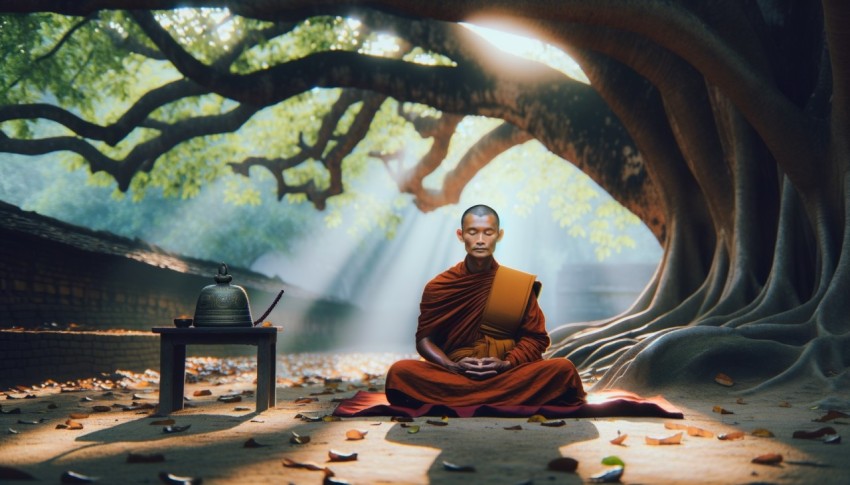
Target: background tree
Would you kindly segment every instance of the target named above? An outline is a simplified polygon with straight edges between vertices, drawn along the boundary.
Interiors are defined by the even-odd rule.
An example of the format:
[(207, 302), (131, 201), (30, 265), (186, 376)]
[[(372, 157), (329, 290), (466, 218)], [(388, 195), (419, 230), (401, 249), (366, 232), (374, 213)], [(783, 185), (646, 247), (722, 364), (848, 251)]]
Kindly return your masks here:
[[(850, 380), (850, 324), (847, 294), (850, 264), (848, 94), (850, 33), (841, 27), (850, 16), (850, 6), (840, 0), (763, 2), (722, 0), (707, 2), (644, 2), (573, 0), (558, 3), (530, 1), (408, 2), (399, 0), (369, 1), (204, 2), (229, 9), (203, 19), (220, 24), (215, 29), (175, 20), (188, 11), (153, 13), (148, 8), (173, 9), (173, 2), (118, 0), (74, 3), (40, 0), (25, 3), (0, 0), (0, 10), (19, 12), (53, 11), (66, 16), (5, 17), (4, 30), (23, 52), (40, 52), (35, 60), (22, 55), (7, 68), (18, 72), (2, 93), (0, 150), (25, 154), (73, 151), (94, 171), (109, 174), (123, 191), (156, 182), (158, 165), (166, 165), (182, 176), (183, 191), (217, 177), (222, 167), (180, 157), (181, 149), (229, 150), (215, 138), (274, 113), (275, 107), (298, 100), (317, 87), (342, 87), (315, 134), (302, 136), (295, 116), (291, 133), (271, 133), (251, 154), (231, 153), (233, 170), (245, 174), (260, 165), (275, 175), (278, 196), (304, 197), (319, 208), (345, 190), (341, 177), (347, 162), (386, 112), (406, 118), (418, 132), (433, 139), (430, 149), (411, 166), (400, 165), (404, 146), (383, 145), (359, 154), (384, 159), (402, 191), (411, 193), (423, 211), (454, 201), (462, 188), (494, 155), (532, 138), (577, 166), (649, 226), (665, 247), (664, 258), (652, 283), (628, 311), (608, 321), (566, 326), (555, 331), (553, 355), (568, 355), (578, 365), (601, 375), (601, 385), (656, 386), (685, 379), (707, 380), (720, 370), (756, 388), (813, 376), (826, 388), (839, 388)], [(513, 28), (570, 52), (591, 80), (590, 87), (540, 63), (501, 54), (461, 25), (462, 21)], [(462, 115), (484, 115), (506, 121), (472, 145), (438, 189), (428, 189), (422, 181), (439, 167)], [(113, 119), (100, 119), (95, 97), (78, 88), (105, 78), (114, 81), (110, 94), (126, 96), (127, 106)], [(145, 86), (147, 59), (162, 59), (181, 73), (165, 85)], [(356, 19), (356, 32), (331, 38), (291, 35), (319, 24), (349, 23)], [(45, 22), (57, 30), (50, 51), (19, 34)], [(52, 120), (74, 134), (32, 134), (22, 120)], [(397, 51), (375, 49), (381, 31), (401, 39)], [(229, 23), (232, 42), (225, 47), (213, 39)], [(311, 46), (306, 54), (291, 44), (305, 39)], [(85, 46), (64, 57), (64, 43)], [(387, 97), (417, 106), (393, 105)], [(56, 100), (38, 98), (49, 91)], [(85, 69), (94, 58), (98, 69)]]

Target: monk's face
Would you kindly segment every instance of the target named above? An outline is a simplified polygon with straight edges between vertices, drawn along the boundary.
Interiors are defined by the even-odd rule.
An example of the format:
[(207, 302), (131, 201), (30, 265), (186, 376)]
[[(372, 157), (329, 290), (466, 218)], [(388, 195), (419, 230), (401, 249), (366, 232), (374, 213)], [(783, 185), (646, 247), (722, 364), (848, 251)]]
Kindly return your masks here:
[(457, 230), (458, 239), (464, 243), (467, 254), (474, 258), (488, 258), (492, 257), (496, 247), (496, 243), (501, 239), (503, 232), (499, 227), (495, 216), (491, 215), (486, 215), (482, 216), (473, 214), (467, 214), (463, 220), (462, 228)]

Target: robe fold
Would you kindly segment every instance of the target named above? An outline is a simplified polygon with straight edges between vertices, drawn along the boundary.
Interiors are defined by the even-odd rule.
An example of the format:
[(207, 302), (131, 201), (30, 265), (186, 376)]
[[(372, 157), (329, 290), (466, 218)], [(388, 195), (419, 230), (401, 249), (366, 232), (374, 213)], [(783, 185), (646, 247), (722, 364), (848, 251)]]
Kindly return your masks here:
[(415, 406), (425, 403), (464, 406), (483, 404), (509, 405), (575, 404), (583, 402), (585, 395), (579, 376), (571, 361), (561, 358), (542, 360), (542, 354), (551, 343), (545, 328), (545, 318), (532, 292), (522, 322), (514, 338), (500, 338), (483, 330), (481, 318), (499, 265), (494, 261), (490, 270), (482, 273), (469, 273), (464, 260), (429, 281), (423, 292), (416, 341), (427, 337), (454, 361), (467, 357), (494, 357), (511, 362), (512, 368), (495, 376), (481, 380), (472, 379), (450, 371), (437, 364), (419, 360), (403, 360), (395, 363), (389, 370), (386, 381), (387, 400), (396, 405)]

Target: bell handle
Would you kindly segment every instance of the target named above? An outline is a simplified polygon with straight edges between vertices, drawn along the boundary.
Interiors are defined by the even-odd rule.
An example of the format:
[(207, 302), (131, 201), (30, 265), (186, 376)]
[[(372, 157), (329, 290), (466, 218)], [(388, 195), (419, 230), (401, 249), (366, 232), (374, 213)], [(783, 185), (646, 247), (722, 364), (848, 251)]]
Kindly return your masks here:
[(277, 304), (281, 298), (284, 293), (284, 289), (281, 289), (276, 297), (268, 309), (255, 321), (254, 320), (253, 326), (256, 326), (262, 322), (263, 322), (266, 317), (270, 314)]

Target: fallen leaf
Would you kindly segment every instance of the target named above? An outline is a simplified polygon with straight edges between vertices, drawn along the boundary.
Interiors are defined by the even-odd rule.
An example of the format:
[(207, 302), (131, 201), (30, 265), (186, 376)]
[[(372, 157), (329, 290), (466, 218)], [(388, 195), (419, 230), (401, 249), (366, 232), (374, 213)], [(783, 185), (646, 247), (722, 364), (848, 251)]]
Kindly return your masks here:
[(759, 455), (751, 460), (752, 463), (762, 464), (769, 465), (775, 465), (780, 463), (784, 460), (781, 454), (773, 453), (769, 453), (767, 454)]
[(711, 410), (715, 413), (726, 415), (724, 414), (735, 414), (731, 411), (727, 410), (724, 408), (720, 406), (714, 406)]
[(358, 453), (355, 452), (351, 453), (343, 453), (333, 450), (328, 451), (329, 461), (334, 462), (339, 462), (356, 461), (358, 457)]
[(218, 401), (226, 403), (230, 403), (241, 402), (243, 398), (239, 395), (222, 395), (224, 396), (220, 396), (217, 400)]
[(362, 430), (352, 429), (347, 431), (345, 435), (347, 440), (360, 440), (364, 439), (369, 430)]
[(537, 415), (533, 415), (528, 418), (527, 422), (534, 422), (541, 423), (547, 421), (546, 417), (542, 415), (536, 414)]
[(4, 466), (0, 466), (0, 480), (37, 480), (35, 477), (24, 471), (15, 468)]
[(698, 427), (692, 426), (687, 427), (687, 434), (690, 436), (701, 437), (712, 438), (714, 437), (714, 433), (704, 429)]
[(100, 405), (96, 405), (91, 408), (96, 412), (107, 412), (111, 411), (111, 407), (107, 406)]
[(719, 384), (728, 387), (735, 385), (733, 379), (727, 375), (722, 373), (718, 373), (713, 380)]
[(317, 422), (322, 421), (322, 418), (318, 416), (308, 415), (299, 413), (294, 418), (299, 419), (305, 422)]
[(126, 460), (127, 463), (156, 463), (165, 461), (165, 457), (162, 453), (149, 454), (129, 453)]
[(559, 420), (557, 421), (548, 421), (540, 423), (541, 426), (548, 427), (561, 427), (565, 425), (567, 423), (563, 420)]
[(243, 411), (250, 411), (250, 408), (244, 407), (238, 407), (234, 408), (234, 411), (240, 412)]
[(175, 424), (175, 420), (173, 419), (164, 419), (162, 420), (156, 420), (149, 423), (151, 425), (159, 425), (166, 426)]
[(212, 394), (211, 390), (207, 389), (202, 389), (204, 390), (197, 390), (193, 392), (193, 396), (196, 397), (204, 396), (208, 396), (212, 395)]
[(615, 455), (611, 455), (604, 458), (600, 461), (603, 465), (614, 466), (618, 466), (625, 467), (625, 464), (622, 459)]
[(190, 425), (180, 426), (172, 425), (170, 426), (165, 426), (163, 429), (163, 433), (168, 434), (183, 432), (187, 430), (192, 426)]
[(552, 460), (547, 464), (547, 469), (555, 471), (574, 473), (579, 465), (578, 461), (572, 458), (566, 457), (561, 457)]
[(446, 426), (449, 424), (447, 420), (426, 420), (426, 424), (428, 424), (436, 426)]
[(419, 432), (420, 430), (420, 426), (416, 425), (412, 425), (408, 427), (407, 433), (410, 434), (414, 434)]
[(145, 397), (138, 394), (133, 394), (131, 398), (131, 399), (136, 400), (141, 400), (146, 399)]
[(779, 407), (788, 408), (792, 407), (790, 403), (787, 401), (783, 401), (778, 404)]
[(812, 421), (817, 422), (827, 422), (835, 419), (842, 418), (850, 417), (850, 415), (846, 414), (842, 412), (833, 410), (829, 410), (825, 415)]
[(295, 444), (301, 445), (306, 444), (310, 442), (310, 436), (308, 435), (300, 435), (295, 432), (292, 432), (292, 436), (290, 438), (290, 443)]
[(667, 429), (676, 430), (687, 430), (688, 426), (688, 425), (678, 423), (670, 422), (665, 422), (663, 426)]
[(302, 397), (295, 400), (294, 403), (299, 404), (303, 404), (310, 403), (318, 401), (318, 399), (317, 398), (309, 397)]
[(509, 427), (505, 427), (502, 429), (509, 430), (521, 430), (523, 429), (521, 425), (517, 425)]
[(476, 472), (475, 467), (470, 465), (459, 465), (446, 461), (442, 462), (443, 467), (446, 471), (455, 472)]
[(824, 436), (823, 441), (824, 444), (840, 444), (841, 442), (841, 436), (836, 434), (832, 435), (828, 435)]
[(83, 429), (83, 424), (69, 419), (65, 421), (65, 424), (69, 430), (78, 430)]
[(330, 415), (326, 415), (322, 417), (322, 421), (327, 422), (336, 422), (341, 421), (341, 418), (337, 416)]
[(305, 469), (313, 471), (324, 471), (328, 469), (312, 462), (297, 462), (288, 458), (283, 458), (283, 466), (289, 468), (298, 468)]
[(268, 446), (270, 445), (261, 444), (257, 442), (254, 438), (249, 438), (243, 445), (244, 448), (259, 448)]
[(60, 482), (64, 484), (76, 484), (91, 483), (95, 482), (99, 478), (84, 475), (73, 471), (66, 471), (61, 474), (60, 478)]
[(616, 445), (622, 445), (628, 436), (628, 434), (620, 434), (615, 438), (611, 440), (610, 441), (611, 444)]
[(837, 434), (836, 430), (831, 427), (824, 427), (814, 431), (794, 431), (792, 437), (798, 439), (819, 439), (827, 435), (833, 435)]
[(623, 474), (624, 468), (625, 467), (619, 466), (610, 469), (596, 474), (589, 477), (591, 482), (596, 483), (610, 483), (619, 482)]
[(202, 483), (202, 479), (197, 477), (181, 476), (176, 475), (165, 472), (160, 472), (159, 475), (160, 481), (168, 485), (199, 485)]
[(745, 435), (745, 433), (741, 431), (734, 431), (736, 432), (725, 433), (718, 435), (718, 439), (721, 440), (732, 440), (743, 439)]
[(751, 434), (754, 436), (759, 437), (765, 437), (767, 438), (776, 436), (772, 432), (766, 429), (762, 428), (758, 428), (758, 429), (753, 430)]
[(651, 445), (669, 445), (680, 444), (684, 432), (680, 432), (669, 436), (661, 437), (656, 436), (654, 437), (650, 436), (646, 436), (645, 439), (646, 444)]
[(402, 416), (395, 416), (391, 417), (391, 422), (395, 422), (406, 423), (412, 422), (415, 420), (413, 418)]

